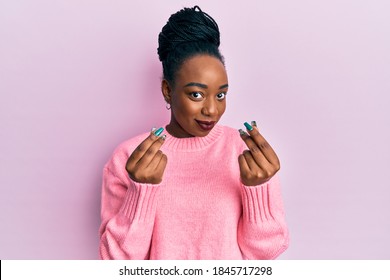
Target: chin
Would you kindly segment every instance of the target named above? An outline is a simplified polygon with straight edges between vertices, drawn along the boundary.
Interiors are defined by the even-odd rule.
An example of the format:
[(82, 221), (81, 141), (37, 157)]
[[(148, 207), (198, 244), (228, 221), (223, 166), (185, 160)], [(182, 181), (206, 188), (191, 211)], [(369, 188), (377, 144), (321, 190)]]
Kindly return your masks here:
[(210, 131), (206, 131), (208, 132), (201, 132), (194, 136), (199, 137), (204, 137), (208, 135)]
[(212, 130), (212, 129), (205, 131), (207, 130), (201, 130), (197, 129), (192, 135), (198, 137), (204, 137), (208, 135)]

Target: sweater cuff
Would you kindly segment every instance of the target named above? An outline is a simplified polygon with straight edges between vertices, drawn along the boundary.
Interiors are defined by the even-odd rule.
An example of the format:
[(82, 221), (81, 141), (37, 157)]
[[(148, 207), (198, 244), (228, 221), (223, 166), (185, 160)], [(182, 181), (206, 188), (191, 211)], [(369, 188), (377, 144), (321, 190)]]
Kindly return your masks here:
[(243, 213), (243, 217), (245, 221), (253, 223), (261, 223), (270, 220), (274, 220), (271, 209), (270, 200), (270, 188), (272, 188), (269, 181), (265, 183), (258, 186), (248, 186), (242, 185), (242, 191)]
[(120, 210), (126, 217), (130, 218), (130, 222), (137, 221), (145, 221), (153, 218), (155, 214), (156, 210), (157, 198), (156, 200), (157, 194), (160, 184), (154, 184), (138, 183), (131, 180), (131, 184), (128, 189), (125, 197), (124, 202)]

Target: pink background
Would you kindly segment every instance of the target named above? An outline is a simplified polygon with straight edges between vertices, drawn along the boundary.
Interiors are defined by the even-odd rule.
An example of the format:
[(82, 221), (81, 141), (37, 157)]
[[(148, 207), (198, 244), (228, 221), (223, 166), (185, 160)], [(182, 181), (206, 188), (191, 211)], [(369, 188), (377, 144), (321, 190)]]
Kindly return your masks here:
[[(213, 16), (220, 25), (222, 45), (221, 49), (226, 59), (230, 88), (227, 111), (221, 123), (241, 129), (244, 121), (257, 120), (261, 130), (278, 154), (282, 162), (281, 177), (288, 223), (291, 233), (291, 246), (279, 259), (390, 259), (390, 187), (389, 172), (390, 150), (390, 32), (389, 1), (328, 0), (324, 1), (197, 1), (201, 8)], [(170, 120), (160, 92), (161, 67), (156, 52), (158, 34), (170, 14), (185, 6), (194, 6), (192, 1), (95, 1), (7, 0), (0, 3), (0, 259), (98, 259), (98, 235), (102, 168), (115, 147), (124, 140)]]

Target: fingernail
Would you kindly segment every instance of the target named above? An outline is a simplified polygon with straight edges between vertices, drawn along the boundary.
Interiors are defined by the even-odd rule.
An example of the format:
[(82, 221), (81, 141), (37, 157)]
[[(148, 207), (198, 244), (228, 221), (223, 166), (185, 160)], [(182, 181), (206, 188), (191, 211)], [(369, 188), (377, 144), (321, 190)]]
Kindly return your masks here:
[(245, 122), (244, 124), (248, 131), (252, 131), (253, 129), (253, 128), (249, 123)]
[(161, 127), (155, 131), (154, 134), (156, 136), (160, 136), (164, 129)]
[(151, 130), (152, 133), (156, 128), (154, 126)]
[(162, 135), (160, 138), (163, 140), (165, 140), (167, 136), (166, 135), (166, 134)]
[(240, 135), (245, 135), (245, 132), (241, 129), (237, 130), (239, 131)]
[(256, 126), (257, 128), (257, 124), (256, 121), (252, 121), (251, 124), (252, 126)]

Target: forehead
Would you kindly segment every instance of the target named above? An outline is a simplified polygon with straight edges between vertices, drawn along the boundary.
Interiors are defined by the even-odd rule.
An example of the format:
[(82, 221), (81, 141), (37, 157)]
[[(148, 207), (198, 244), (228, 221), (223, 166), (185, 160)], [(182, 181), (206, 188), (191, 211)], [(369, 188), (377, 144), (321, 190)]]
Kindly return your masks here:
[(214, 85), (218, 87), (223, 84), (227, 84), (227, 74), (224, 66), (220, 60), (212, 56), (206, 55), (198, 55), (193, 57), (186, 60), (182, 65), (177, 73), (176, 79), (176, 83), (179, 87), (190, 82), (196, 82), (205, 84), (210, 86)]

